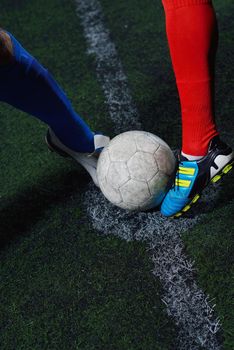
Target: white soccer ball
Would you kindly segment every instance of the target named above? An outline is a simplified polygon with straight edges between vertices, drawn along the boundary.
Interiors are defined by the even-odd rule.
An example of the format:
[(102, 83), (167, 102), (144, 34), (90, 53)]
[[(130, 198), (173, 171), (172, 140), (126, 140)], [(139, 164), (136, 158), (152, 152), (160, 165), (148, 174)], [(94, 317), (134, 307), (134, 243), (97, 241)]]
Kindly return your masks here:
[(159, 205), (165, 195), (168, 183), (175, 168), (175, 158), (169, 146), (159, 137), (148, 132), (140, 131), (129, 131), (121, 134), (112, 139), (108, 145), (101, 153), (98, 161), (97, 170), (97, 175), (101, 191), (108, 200), (119, 207), (129, 210), (138, 210), (138, 211), (150, 209)]

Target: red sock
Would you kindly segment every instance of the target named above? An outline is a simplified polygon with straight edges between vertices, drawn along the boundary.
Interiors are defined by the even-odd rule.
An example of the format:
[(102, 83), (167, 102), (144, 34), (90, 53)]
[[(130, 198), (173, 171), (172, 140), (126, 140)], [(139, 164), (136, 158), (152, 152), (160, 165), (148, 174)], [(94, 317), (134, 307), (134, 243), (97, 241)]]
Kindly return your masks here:
[(218, 133), (216, 129), (214, 114), (214, 65), (218, 39), (218, 34), (216, 18), (211, 0), (162, 0), (164, 6), (166, 17), (166, 28), (171, 57), (181, 104), (182, 118), (182, 150), (185, 154), (204, 156), (207, 152), (210, 140)]

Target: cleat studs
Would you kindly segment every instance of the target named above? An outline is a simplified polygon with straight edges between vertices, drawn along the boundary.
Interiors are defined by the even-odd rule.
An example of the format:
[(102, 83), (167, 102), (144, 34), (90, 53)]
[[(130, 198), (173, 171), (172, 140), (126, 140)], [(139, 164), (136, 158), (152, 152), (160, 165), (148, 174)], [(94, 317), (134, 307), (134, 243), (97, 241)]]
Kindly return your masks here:
[(198, 194), (196, 195), (195, 196), (192, 201), (192, 203), (196, 203), (200, 197), (200, 195)]
[(178, 218), (178, 217), (182, 216), (182, 212), (180, 212), (178, 213), (173, 216), (174, 218)]
[(221, 178), (223, 176), (219, 175), (217, 175), (210, 181), (213, 183), (214, 183), (218, 182)]
[(226, 174), (234, 167), (232, 166), (234, 165), (230, 164), (228, 165), (224, 168), (222, 172), (225, 174)]
[(187, 212), (191, 207), (192, 206), (188, 205), (183, 208), (183, 212)]

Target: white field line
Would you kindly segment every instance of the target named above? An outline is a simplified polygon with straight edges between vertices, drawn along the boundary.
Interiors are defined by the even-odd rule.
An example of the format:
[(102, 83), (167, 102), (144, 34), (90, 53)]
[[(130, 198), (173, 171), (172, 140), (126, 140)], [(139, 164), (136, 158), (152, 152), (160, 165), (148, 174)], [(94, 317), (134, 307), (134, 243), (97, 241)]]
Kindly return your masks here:
[[(187, 350), (196, 350), (201, 346), (209, 350), (217, 350), (221, 348), (217, 338), (217, 333), (220, 329), (219, 322), (214, 316), (213, 308), (209, 303), (207, 297), (194, 281), (193, 263), (186, 258), (180, 234), (195, 225), (199, 219), (195, 212), (192, 219), (171, 220), (162, 217), (159, 212), (151, 213), (138, 213), (132, 214), (117, 208), (108, 203), (100, 192), (91, 185), (90, 189), (86, 194), (84, 200), (94, 228), (105, 234), (112, 233), (126, 240), (144, 240), (149, 242), (149, 247), (154, 265), (153, 274), (159, 278), (164, 288), (163, 302), (166, 306), (168, 314), (173, 317), (180, 330), (177, 343), (174, 349)], [(115, 126), (116, 133), (134, 129), (140, 129), (139, 116), (128, 86), (128, 82), (114, 44), (111, 40), (109, 31), (104, 24), (102, 10), (98, 0), (76, 0), (77, 6), (77, 13), (81, 20), (88, 47), (88, 53), (95, 55), (97, 76), (103, 90), (109, 110), (110, 116)], [(209, 210), (216, 198), (217, 191), (206, 191), (203, 202), (204, 211)], [(209, 199), (210, 207), (206, 206)]]
[(88, 44), (88, 53), (96, 56), (97, 69), (96, 70), (98, 79), (100, 82), (104, 93), (110, 116), (115, 126), (115, 132), (118, 133), (133, 129), (140, 129), (139, 116), (128, 86), (128, 82), (121, 63), (118, 57), (114, 43), (109, 39), (109, 32), (106, 28), (103, 22), (103, 17), (100, 5), (98, 1), (88, 0), (77, 0), (78, 14), (82, 21), (84, 33)]

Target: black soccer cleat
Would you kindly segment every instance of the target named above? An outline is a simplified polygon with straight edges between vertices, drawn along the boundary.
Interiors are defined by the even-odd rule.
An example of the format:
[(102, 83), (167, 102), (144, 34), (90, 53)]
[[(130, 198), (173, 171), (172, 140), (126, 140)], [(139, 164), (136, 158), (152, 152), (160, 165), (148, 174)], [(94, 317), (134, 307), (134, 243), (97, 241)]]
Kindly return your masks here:
[(207, 155), (201, 159), (196, 161), (190, 161), (185, 157), (179, 154), (178, 161), (178, 166), (174, 183), (162, 202), (161, 209), (162, 214), (169, 217), (179, 217), (189, 210), (194, 203), (199, 199), (203, 190), (210, 182), (215, 183), (217, 182), (234, 167), (234, 153), (230, 147), (222, 141), (220, 140), (219, 136), (215, 136), (210, 143)]

